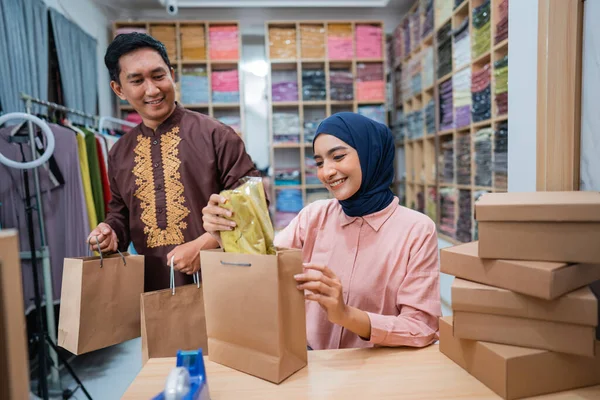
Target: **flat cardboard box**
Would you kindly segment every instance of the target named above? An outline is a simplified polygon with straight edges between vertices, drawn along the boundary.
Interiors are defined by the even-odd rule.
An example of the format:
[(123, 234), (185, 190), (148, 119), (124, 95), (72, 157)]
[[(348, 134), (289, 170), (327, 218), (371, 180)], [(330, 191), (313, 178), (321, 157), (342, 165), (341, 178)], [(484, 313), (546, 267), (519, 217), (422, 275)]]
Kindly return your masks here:
[[(511, 400), (557, 392), (600, 384), (600, 356), (593, 358), (570, 355), (540, 350), (476, 341), (459, 339), (453, 336), (452, 317), (445, 317), (440, 319), (440, 351), (504, 399)], [(600, 354), (600, 342), (596, 342), (597, 353)]]
[(598, 300), (589, 286), (577, 290), (566, 294), (554, 300), (545, 300), (517, 293), (509, 290), (481, 284), (457, 278), (453, 282), (451, 290), (452, 309), (456, 311), (500, 315), (532, 319), (536, 319), (563, 323), (585, 325), (594, 327), (598, 326)]
[(583, 325), (561, 323), (550, 321), (512, 317), (508, 316), (458, 311), (453, 311), (454, 336), (461, 339), (479, 340), (495, 343), (547, 350), (589, 357), (595, 357), (596, 327)]
[(586, 264), (573, 264), (550, 262), (545, 262), (493, 259), (479, 259), (478, 242), (469, 243), (441, 250), (441, 272), (472, 281), (506, 289), (531, 296), (549, 300), (555, 299), (564, 294), (585, 286), (600, 279), (600, 265)]
[(29, 375), (27, 341), (24, 306), (23, 307), (22, 276), (20, 261), (18, 234), (16, 230), (0, 230), (0, 376), (4, 382), (0, 384), (0, 399), (29, 399)]
[(600, 264), (600, 192), (572, 192), (490, 193), (482, 195), (475, 205), (475, 217), (478, 222), (479, 248), (479, 256), (483, 258), (543, 261), (574, 262)]

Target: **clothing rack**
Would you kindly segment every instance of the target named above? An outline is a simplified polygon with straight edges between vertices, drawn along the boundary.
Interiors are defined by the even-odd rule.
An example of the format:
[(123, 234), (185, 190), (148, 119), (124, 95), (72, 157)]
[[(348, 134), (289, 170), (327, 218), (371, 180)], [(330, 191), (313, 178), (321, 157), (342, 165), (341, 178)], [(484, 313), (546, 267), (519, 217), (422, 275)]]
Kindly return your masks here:
[(35, 98), (26, 94), (21, 93), (21, 98), (26, 104), (27, 113), (31, 114), (31, 108), (33, 103), (42, 105), (46, 107), (57, 111), (61, 111), (66, 113), (80, 116), (93, 121), (96, 126), (98, 121), (99, 116), (90, 114), (78, 110), (69, 108), (58, 104)]
[[(44, 287), (46, 310), (46, 323), (48, 331), (48, 336), (53, 343), (57, 343), (56, 330), (56, 322), (54, 310), (53, 287), (49, 252), (45, 227), (40, 182), (38, 169), (34, 167), (33, 171), (34, 177), (35, 191), (40, 237), (40, 247), (35, 250), (36, 259), (42, 259), (42, 268)], [(92, 120), (95, 126), (99, 119), (97, 115), (88, 114), (79, 110), (72, 109), (61, 105), (36, 98), (21, 92), (21, 98), (25, 104), (26, 113), (33, 115), (32, 110), (33, 104), (37, 104), (42, 105), (50, 109), (78, 116)], [(51, 368), (51, 380), (53, 384), (58, 385), (60, 378), (57, 368)], [(32, 259), (34, 248), (29, 251), (20, 253), (21, 259)], [(58, 356), (53, 349), (49, 349), (50, 356), (55, 366), (58, 365)], [(31, 145), (32, 160), (37, 159), (35, 145)], [(28, 125), (30, 136), (34, 132), (33, 123), (29, 120)]]

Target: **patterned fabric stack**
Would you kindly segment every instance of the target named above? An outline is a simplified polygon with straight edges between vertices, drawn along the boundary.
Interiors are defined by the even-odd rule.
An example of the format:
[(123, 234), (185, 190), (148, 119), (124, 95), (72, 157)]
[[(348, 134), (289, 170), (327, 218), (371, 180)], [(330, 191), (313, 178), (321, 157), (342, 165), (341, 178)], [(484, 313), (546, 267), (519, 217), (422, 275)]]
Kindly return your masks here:
[(439, 79), (452, 72), (453, 67), (452, 64), (452, 42), (451, 27), (449, 23), (448, 23), (438, 31), (437, 35), (438, 49), (438, 68), (437, 75), (438, 79)]
[(458, 209), (458, 214), (456, 235), (456, 239), (461, 242), (470, 242), (472, 238), (472, 211), (471, 191), (465, 190), (459, 190)]
[(232, 69), (228, 70), (213, 71), (211, 75), (211, 81), (213, 102), (220, 103), (236, 103), (240, 101), (239, 90), (239, 78), (237, 69)]
[(497, 108), (496, 115), (502, 115), (508, 113), (508, 55), (494, 63), (495, 86), (495, 90), (494, 90), (496, 106)]
[(385, 106), (381, 105), (377, 106), (358, 106), (358, 114), (363, 115), (376, 121), (385, 124), (386, 122), (386, 113)]
[(163, 43), (166, 48), (169, 59), (172, 63), (175, 63), (177, 59), (176, 32), (175, 26), (154, 25), (150, 27), (150, 36)]
[(284, 59), (294, 59), (297, 57), (296, 38), (296, 29), (293, 27), (269, 27), (269, 49), (270, 59), (275, 59), (279, 60)]
[(454, 188), (442, 188), (440, 191), (440, 221), (439, 228), (440, 232), (452, 238), (454, 238), (456, 234), (455, 219), (455, 207), (457, 200), (457, 190)]
[(239, 38), (238, 27), (235, 25), (217, 25), (209, 27), (209, 40), (210, 56), (211, 60), (239, 60)]
[(330, 69), (330, 99), (334, 101), (349, 101), (353, 100), (354, 96), (353, 76), (351, 71), (346, 69)]
[(328, 24), (328, 34), (327, 38), (328, 46), (328, 58), (331, 60), (349, 60), (353, 58), (354, 51), (353, 47), (352, 26), (349, 24)]
[(379, 63), (359, 63), (357, 66), (357, 100), (362, 101), (385, 101), (385, 86), (383, 64)]
[(403, 53), (405, 57), (409, 55), (411, 53), (412, 49), (410, 23), (410, 19), (406, 18), (403, 23), (402, 29), (403, 28), (402, 34), (404, 41)]
[(496, 25), (496, 29), (495, 44), (497, 44), (508, 38), (508, 12), (509, 0), (502, 0), (499, 5), (498, 8), (499, 15), (498, 22)]
[(481, 6), (474, 8), (473, 13), (473, 42), (472, 40), (473, 47), (472, 51), (474, 60), (489, 51), (490, 51), (491, 45), (491, 31), (490, 8), (490, 0), (486, 0)]
[(454, 60), (454, 68), (457, 70), (471, 63), (471, 44), (469, 32), (469, 19), (470, 18), (466, 17), (459, 27), (453, 31), (454, 46), (453, 50), (454, 50), (453, 56)]
[[(483, 194), (490, 193), (487, 191), (484, 190), (480, 191), (475, 191), (473, 194), (474, 203), (476, 203)], [(474, 229), (473, 236), (473, 240), (478, 240), (478, 224), (476, 219), (474, 222)]]
[(395, 142), (403, 142), (405, 138), (406, 134), (407, 117), (406, 117), (401, 109), (396, 111), (396, 119), (394, 124), (392, 128), (392, 133), (394, 137)]
[(241, 119), (239, 115), (216, 115), (215, 118), (224, 124), (229, 126), (235, 131), (239, 134), (241, 133)]
[(411, 36), (414, 40), (413, 48), (415, 48), (419, 45), (421, 36), (421, 11), (418, 6), (413, 13), (409, 16), (410, 24)]
[(434, 134), (436, 129), (435, 120), (435, 102), (432, 98), (426, 106), (424, 111), (425, 115), (425, 118), (426, 132), (429, 136), (430, 135)]
[(318, 168), (315, 161), (313, 157), (307, 156), (305, 158), (305, 183), (309, 185), (315, 184), (319, 184), (320, 182), (318, 178), (317, 173)]
[(492, 136), (493, 132), (492, 128), (486, 128), (478, 131), (475, 135), (475, 185), (477, 186), (492, 187)]
[(455, 111), (455, 127), (458, 129), (469, 125), (471, 121), (471, 107), (472, 103), (471, 84), (471, 68), (466, 68), (454, 75), (453, 80), (454, 87), (453, 88), (453, 103)]
[(275, 186), (293, 186), (301, 184), (301, 178), (300, 169), (292, 167), (288, 168), (275, 168)]
[(276, 102), (293, 101), (298, 101), (298, 86), (297, 73), (294, 69), (290, 71), (274, 71), (272, 74), (272, 101)]
[(279, 230), (285, 228), (293, 219), (302, 208), (303, 207), (302, 192), (296, 189), (286, 189), (284, 190), (278, 190), (276, 197), (277, 211), (275, 214), (275, 222), (274, 220), (275, 229)]
[(326, 100), (326, 88), (325, 71), (321, 69), (302, 69), (302, 84), (303, 100), (308, 101), (322, 101)]
[(180, 27), (182, 59), (185, 60), (206, 60), (206, 48), (205, 27), (201, 25), (183, 25)]
[(471, 160), (470, 135), (466, 135), (462, 135), (456, 138), (456, 155), (457, 179), (457, 183), (461, 185), (471, 185)]
[(423, 63), (422, 61), (423, 57), (423, 51), (414, 54), (409, 63), (409, 69), (411, 76), (411, 88), (413, 96), (421, 93), (423, 89), (422, 79)]
[(456, 9), (464, 2), (468, 0), (454, 0), (454, 9)]
[(424, 88), (428, 88), (434, 85), (435, 80), (434, 57), (434, 49), (431, 45), (423, 50), (422, 55), (423, 53), (422, 62), (422, 72), (423, 70), (422, 84)]
[(325, 58), (325, 29), (323, 25), (302, 24), (300, 27), (301, 43), (301, 54), (302, 58), (323, 59)]
[(410, 74), (410, 69), (408, 68), (402, 68), (400, 73), (401, 75), (401, 98), (405, 101), (413, 96), (412, 89), (412, 78)]
[(356, 58), (382, 58), (382, 42), (383, 34), (381, 26), (377, 26), (361, 24), (356, 24)]
[(454, 0), (435, 0), (435, 27), (437, 28), (441, 26), (441, 24), (448, 20), (452, 16), (453, 10), (453, 6)]
[(409, 139), (419, 138), (423, 136), (424, 132), (424, 114), (422, 110), (415, 110), (407, 115), (407, 134)]
[(434, 221), (436, 221), (437, 217), (437, 189), (434, 187), (430, 187), (429, 186), (427, 195), (428, 199), (426, 209), (425, 211), (428, 216)]
[(420, 5), (424, 18), (423, 20), (421, 37), (424, 38), (428, 36), (429, 34), (433, 32), (434, 26), (434, 0), (421, 0)]
[(474, 123), (487, 120), (491, 118), (491, 82), (490, 65), (486, 64), (484, 68), (472, 74), (472, 82), (471, 86), (472, 98), (472, 119)]
[(440, 126), (440, 130), (445, 130), (454, 128), (453, 109), (453, 85), (452, 78), (451, 78), (441, 84), (439, 89), (440, 93), (439, 106)]
[(403, 29), (401, 25), (399, 25), (395, 28), (394, 33), (393, 39), (394, 49), (394, 58), (396, 61), (402, 59), (404, 55), (403, 50)]
[(273, 139), (274, 143), (300, 143), (300, 119), (297, 111), (293, 112), (274, 112), (272, 117), (273, 133)]
[(438, 169), (440, 176), (440, 181), (447, 183), (453, 183), (454, 177), (454, 148), (452, 140), (445, 140), (441, 146), (442, 150), (439, 158)]
[(207, 104), (209, 100), (208, 73), (207, 75), (206, 67), (202, 66), (196, 67), (184, 67), (182, 71), (181, 82), (181, 102), (184, 104)]
[(495, 145), (494, 148), (494, 187), (502, 189), (507, 189), (508, 173), (508, 122), (501, 122), (497, 127), (494, 138)]

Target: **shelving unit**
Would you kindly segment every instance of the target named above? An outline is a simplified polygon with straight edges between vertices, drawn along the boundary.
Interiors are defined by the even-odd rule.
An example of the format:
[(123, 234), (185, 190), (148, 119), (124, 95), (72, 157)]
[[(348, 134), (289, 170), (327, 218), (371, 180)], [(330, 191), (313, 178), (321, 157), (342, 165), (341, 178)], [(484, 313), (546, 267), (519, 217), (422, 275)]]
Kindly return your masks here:
[[(337, 112), (346, 111), (362, 113), (387, 124), (389, 119), (386, 110), (386, 47), (382, 21), (312, 21), (268, 21), (265, 25), (265, 38), (269, 68), (268, 81), (270, 156), (274, 179), (271, 205), (276, 229), (286, 225), (301, 207), (319, 198), (330, 198), (329, 192), (317, 181), (315, 167), (311, 166), (312, 154), (312, 134), (321, 120)], [(371, 51), (363, 40), (366, 36), (356, 34), (367, 30), (377, 41), (376, 57), (364, 56)], [(282, 200), (288, 193), (293, 199)], [(358, 82), (359, 77), (365, 77), (363, 83)], [(287, 179), (280, 178), (287, 173)]]
[[(437, 182), (435, 161), (436, 157), (436, 88), (434, 40), (434, 18), (433, 9), (427, 14), (428, 5), (433, 8), (433, 1), (417, 1), (395, 29), (394, 38), (401, 43), (394, 45), (396, 59), (394, 63), (396, 83), (394, 107), (397, 111), (393, 127), (396, 134), (396, 146), (399, 161), (404, 163), (403, 168), (397, 168), (397, 176), (395, 190), (406, 206), (413, 208), (428, 215), (435, 221), (437, 217)], [(398, 171), (406, 171), (402, 175)], [(428, 115), (430, 122), (428, 126)]]
[[(117, 21), (113, 23), (113, 37), (120, 29), (141, 30), (164, 43), (167, 48), (172, 66), (175, 70), (176, 88), (176, 98), (185, 108), (200, 112), (220, 120), (233, 128), (243, 139), (244, 135), (244, 113), (242, 73), (240, 69), (241, 39), (239, 25), (237, 21), (160, 20), (156, 21)], [(223, 76), (235, 77), (237, 73), (237, 92), (228, 90), (217, 94), (213, 87), (213, 79)], [(182, 90), (183, 76), (191, 77), (195, 74), (206, 75), (206, 91), (192, 87), (188, 90)], [(118, 116), (125, 118), (133, 109), (128, 103), (118, 102)], [(227, 52), (215, 44), (220, 41), (228, 45)], [(200, 98), (204, 101), (186, 101), (190, 99)], [(219, 99), (214, 96), (224, 96)], [(199, 84), (197, 79), (194, 84)]]
[[(394, 67), (404, 71), (409, 70), (416, 53), (431, 44), (435, 50), (436, 81), (433, 90), (429, 88), (419, 93), (405, 93), (395, 106), (403, 110), (405, 114), (422, 108), (423, 104), (433, 96), (436, 106), (436, 135), (417, 138), (406, 135), (403, 145), (406, 159), (406, 206), (422, 211), (421, 200), (425, 196), (425, 209), (431, 203), (436, 203), (436, 214), (432, 218), (438, 225), (439, 237), (454, 243), (468, 242), (477, 238), (477, 229), (474, 217), (474, 204), (482, 192), (502, 192), (507, 190), (506, 169), (506, 125), (508, 120), (505, 103), (501, 114), (496, 99), (496, 91), (507, 85), (507, 71), (494, 65), (508, 55), (508, 41), (506, 33), (496, 40), (497, 26), (501, 21), (507, 24), (507, 2), (502, 0), (487, 0), (490, 5), (489, 45), (486, 36), (481, 36), (478, 43), (485, 49), (474, 55), (473, 47), (476, 42), (473, 14), (486, 0), (465, 0), (455, 7), (455, 0), (435, 0), (435, 31), (430, 39), (415, 42), (413, 38), (407, 39), (403, 34), (408, 30), (403, 28), (400, 36), (403, 45), (416, 43), (409, 52), (404, 52), (401, 61), (395, 60)], [(463, 109), (458, 123), (455, 103), (457, 95), (455, 88), (457, 83), (465, 85), (465, 77), (472, 76), (469, 87), (473, 88), (473, 80), (477, 83), (486, 82), (476, 74), (487, 74), (479, 71), (489, 71), (490, 89), (490, 108), (488, 118), (474, 121), (472, 111), (467, 125)], [(440, 47), (446, 31), (456, 32), (466, 17), (468, 21), (470, 62), (456, 66), (455, 54), (456, 48), (454, 36), (450, 42), (452, 68), (445, 70), (440, 64)], [(397, 30), (413, 23), (415, 14), (421, 13), (421, 22), (424, 18), (423, 11), (429, 1), (417, 1), (400, 24)], [(427, 191), (431, 187), (438, 195), (438, 199), (429, 198)], [(442, 93), (452, 85), (452, 96)], [(452, 112), (441, 114), (441, 107)]]

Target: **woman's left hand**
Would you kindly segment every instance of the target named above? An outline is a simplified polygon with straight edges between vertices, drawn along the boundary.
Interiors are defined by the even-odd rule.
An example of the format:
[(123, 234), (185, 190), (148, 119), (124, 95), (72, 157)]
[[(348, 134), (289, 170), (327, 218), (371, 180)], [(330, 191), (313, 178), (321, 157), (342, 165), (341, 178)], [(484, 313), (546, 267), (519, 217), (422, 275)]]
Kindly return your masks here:
[(343, 299), (343, 290), (341, 282), (333, 272), (326, 266), (310, 264), (304, 264), (304, 273), (293, 276), (299, 284), (297, 287), (300, 290), (306, 290), (310, 292), (305, 294), (305, 298), (309, 300), (318, 302), (323, 309), (327, 312), (329, 321), (336, 324), (343, 325), (347, 312), (347, 307)]

